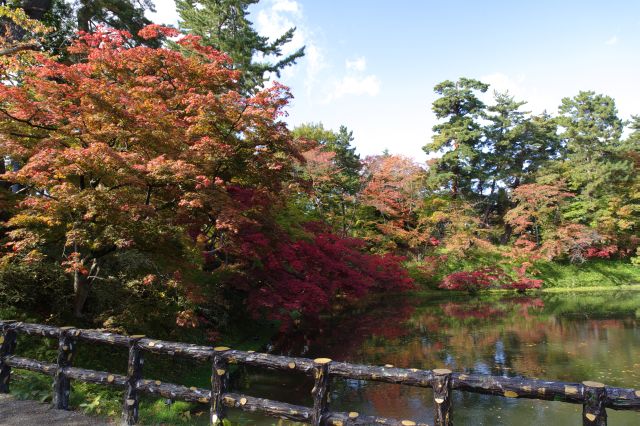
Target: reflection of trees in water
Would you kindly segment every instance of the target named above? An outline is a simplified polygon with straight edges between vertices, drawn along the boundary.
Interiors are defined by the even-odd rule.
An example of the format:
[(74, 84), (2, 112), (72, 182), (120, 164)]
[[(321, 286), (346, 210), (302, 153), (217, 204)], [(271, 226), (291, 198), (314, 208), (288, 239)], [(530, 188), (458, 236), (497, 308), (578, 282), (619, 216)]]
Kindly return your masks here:
[[(335, 359), (362, 363), (428, 369), (449, 365), (455, 370), (509, 376), (519, 375), (567, 381), (596, 380), (615, 386), (637, 387), (640, 382), (640, 314), (640, 292), (626, 295), (594, 296), (589, 294), (497, 297), (439, 302), (412, 297), (379, 299), (374, 304), (363, 306), (347, 315), (326, 319), (315, 333), (299, 329), (294, 340), (289, 336), (280, 336), (279, 348), (285, 348), (284, 342), (296, 341), (288, 346), (290, 353), (299, 355), (298, 349), (308, 345), (306, 356), (324, 355)], [(430, 390), (367, 382), (336, 380), (333, 388), (334, 404), (348, 410), (357, 408), (372, 414), (400, 418), (431, 419), (430, 404)], [(509, 403), (465, 394), (464, 398), (480, 398), (479, 405), (485, 407), (497, 407)], [(538, 414), (546, 419), (545, 409)], [(480, 413), (473, 410), (473, 417)], [(534, 415), (533, 407), (529, 415)]]
[(278, 353), (311, 357), (323, 356), (342, 361), (360, 362), (359, 353), (366, 342), (371, 341), (384, 349), (388, 341), (392, 341), (402, 338), (413, 331), (405, 323), (413, 314), (418, 303), (415, 299), (405, 297), (375, 298), (370, 304), (359, 306), (346, 313), (333, 317), (321, 319), (310, 327), (297, 329), (285, 334), (279, 334), (273, 340), (273, 352)]

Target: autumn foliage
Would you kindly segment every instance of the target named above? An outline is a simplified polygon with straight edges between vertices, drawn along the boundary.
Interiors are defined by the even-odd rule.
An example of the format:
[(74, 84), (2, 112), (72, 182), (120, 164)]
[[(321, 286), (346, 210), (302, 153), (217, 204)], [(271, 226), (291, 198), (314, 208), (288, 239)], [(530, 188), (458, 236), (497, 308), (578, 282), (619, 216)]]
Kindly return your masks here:
[(531, 278), (526, 275), (526, 271), (530, 264), (525, 263), (516, 269), (516, 279), (514, 279), (502, 269), (499, 267), (485, 267), (469, 271), (456, 272), (448, 275), (444, 278), (439, 288), (450, 290), (465, 291), (471, 294), (474, 294), (482, 290), (495, 289), (512, 289), (522, 293), (530, 289), (537, 289), (541, 287), (542, 280)]
[(363, 252), (364, 241), (353, 238), (342, 238), (330, 232), (319, 223), (306, 224), (307, 237), (296, 241), (282, 234), (275, 241), (260, 231), (250, 231), (243, 235), (240, 249), (245, 259), (246, 273), (236, 278), (235, 286), (247, 291), (247, 308), (255, 315), (280, 320), (283, 328), (287, 328), (302, 319), (314, 319), (334, 306), (348, 304), (372, 292), (406, 290), (412, 288), (412, 281), (401, 264), (402, 258), (389, 254), (381, 256)]
[[(198, 323), (197, 306), (205, 305), (212, 286), (202, 274), (196, 283), (192, 271), (242, 270), (241, 275), (223, 274), (213, 286), (229, 285), (246, 292), (248, 311), (288, 323), (293, 317), (313, 317), (329, 309), (337, 299), (351, 300), (376, 290), (402, 290), (412, 285), (397, 256), (366, 254), (362, 240), (338, 237), (328, 230), (301, 223), (303, 239), (293, 238), (272, 219), (284, 201), (287, 185), (294, 184), (294, 166), (305, 161), (280, 118), (291, 94), (277, 83), (249, 97), (238, 90), (239, 72), (232, 69), (227, 55), (200, 44), (197, 36), (180, 36), (177, 50), (136, 46), (127, 32), (104, 29), (92, 34), (82, 33), (69, 49), (76, 61), (64, 64), (44, 54), (35, 54), (32, 62), (16, 62), (8, 72), (21, 72), (21, 84), (0, 85), (0, 134), (2, 153), (21, 166), (1, 176), (21, 188), (14, 215), (8, 219), (2, 263), (11, 264), (53, 261), (62, 266), (74, 282), (75, 315), (81, 315), (91, 288), (112, 272), (108, 270), (112, 257), (144, 252), (157, 272), (140, 275), (139, 285), (147, 290), (168, 283), (181, 288), (188, 302), (177, 315), (177, 325), (192, 326)], [(174, 30), (152, 24), (138, 34), (145, 39), (180, 35)], [(324, 170), (310, 178), (324, 179)], [(314, 157), (307, 154), (305, 159), (314, 165)]]

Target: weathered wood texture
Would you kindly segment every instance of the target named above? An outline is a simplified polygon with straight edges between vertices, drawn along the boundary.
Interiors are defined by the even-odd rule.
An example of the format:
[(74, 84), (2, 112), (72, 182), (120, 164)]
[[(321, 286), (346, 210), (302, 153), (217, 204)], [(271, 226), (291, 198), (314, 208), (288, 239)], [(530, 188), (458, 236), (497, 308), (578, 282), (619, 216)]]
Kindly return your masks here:
[(139, 404), (138, 388), (137, 385), (142, 376), (143, 356), (141, 352), (139, 344), (141, 336), (140, 338), (132, 337), (129, 341), (129, 354), (127, 370), (126, 386), (123, 404), (123, 409), (122, 416), (123, 424), (130, 425), (136, 424), (138, 420)]
[(57, 367), (54, 377), (53, 390), (53, 406), (58, 409), (68, 409), (71, 387), (70, 380), (66, 375), (64, 369), (71, 366), (75, 351), (75, 341), (71, 336), (74, 328), (64, 327), (61, 331), (59, 335), (58, 353), (57, 360)]
[(451, 399), (452, 395), (451, 382), (452, 371), (447, 369), (433, 369), (433, 379), (432, 383), (434, 403), (434, 424), (437, 426), (450, 426), (453, 424), (452, 419), (452, 403)]
[(222, 357), (222, 353), (217, 353), (213, 356), (211, 374), (211, 387), (210, 410), (210, 421), (211, 425), (221, 425), (226, 416), (226, 410), (222, 400), (223, 394), (227, 391), (228, 381), (228, 361)]
[[(0, 391), (8, 391), (11, 368), (24, 369), (54, 376), (56, 393), (68, 388), (69, 380), (75, 380), (125, 388), (123, 419), (128, 425), (137, 422), (138, 394), (145, 393), (171, 399), (210, 404), (212, 424), (225, 418), (224, 408), (233, 407), (270, 416), (317, 425), (416, 425), (412, 420), (399, 420), (360, 415), (356, 412), (346, 413), (332, 412), (327, 408), (330, 377), (338, 377), (434, 388), (435, 418), (436, 425), (451, 425), (451, 398), (453, 390), (517, 398), (561, 401), (583, 405), (583, 424), (588, 425), (606, 425), (606, 408), (625, 410), (640, 410), (640, 390), (610, 387), (595, 382), (573, 383), (547, 381), (517, 377), (500, 377), (459, 373), (442, 370), (423, 370), (398, 368), (390, 365), (380, 366), (357, 365), (322, 359), (314, 360), (233, 350), (222, 347), (217, 348), (151, 339), (140, 336), (125, 336), (97, 330), (84, 330), (10, 321), (0, 321), (2, 336), (0, 348)], [(314, 378), (313, 407), (304, 407), (228, 392), (228, 364), (245, 364), (270, 369), (301, 372)], [(204, 362), (212, 362), (211, 390), (141, 379), (141, 372), (143, 361), (142, 355), (144, 351), (171, 356), (180, 356)], [(127, 376), (72, 367), (73, 342), (87, 341), (130, 348)], [(16, 347), (16, 333), (59, 339), (59, 355), (56, 365), (13, 355)], [(68, 404), (68, 393), (64, 392), (56, 398), (65, 397)], [(65, 407), (65, 399), (57, 406)]]
[(498, 395), (510, 398), (527, 398), (532, 399), (561, 401), (582, 404), (583, 400), (583, 385), (576, 383), (557, 382), (537, 380), (520, 377), (503, 377), (468, 374), (454, 373), (452, 376), (452, 387), (453, 389), (493, 395)]
[(368, 380), (407, 385), (423, 387), (429, 387), (433, 376), (431, 371), (425, 370), (398, 368), (389, 365), (382, 367), (351, 364), (340, 362), (332, 362), (329, 368), (329, 374), (333, 376), (362, 380)]
[(319, 358), (314, 360), (314, 386), (311, 392), (313, 399), (313, 406), (311, 420), (312, 426), (319, 426), (322, 424), (323, 416), (327, 411), (327, 397), (329, 389), (329, 367), (331, 360), (327, 358)]
[(583, 420), (583, 426), (606, 426), (607, 422), (607, 414), (605, 409), (606, 395), (605, 385), (599, 382), (583, 381), (584, 389)]
[(10, 326), (14, 321), (8, 321), (3, 323), (0, 329), (0, 393), (9, 393), (9, 387), (11, 372), (11, 366), (7, 364), (5, 360), (8, 356), (12, 355), (15, 349), (17, 336), (15, 330), (11, 329)]
[(40, 373), (51, 376), (55, 376), (57, 368), (57, 365), (52, 363), (46, 363), (31, 359), (27, 358), (20, 357), (13, 355), (5, 358), (5, 364), (13, 368), (22, 369), (26, 370)]
[(141, 349), (145, 351), (163, 355), (176, 356), (182, 356), (200, 361), (209, 361), (214, 352), (211, 347), (175, 342), (165, 341), (147, 338), (142, 338), (139, 343)]

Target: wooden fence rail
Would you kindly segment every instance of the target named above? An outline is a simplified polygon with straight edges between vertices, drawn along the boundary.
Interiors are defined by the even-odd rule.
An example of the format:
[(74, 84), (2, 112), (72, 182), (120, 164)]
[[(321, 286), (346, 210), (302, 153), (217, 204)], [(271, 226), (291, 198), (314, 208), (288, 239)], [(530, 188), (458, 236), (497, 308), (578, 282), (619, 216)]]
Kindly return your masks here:
[[(29, 370), (52, 376), (54, 381), (53, 405), (60, 409), (68, 409), (71, 380), (124, 388), (122, 423), (128, 425), (135, 424), (138, 419), (139, 394), (149, 394), (170, 399), (210, 404), (211, 425), (221, 424), (225, 417), (227, 408), (238, 408), (242, 410), (314, 425), (415, 425), (424, 423), (361, 415), (356, 412), (343, 413), (328, 411), (328, 396), (331, 377), (374, 381), (432, 388), (434, 403), (434, 425), (441, 426), (452, 424), (452, 390), (517, 398), (559, 401), (583, 405), (583, 425), (607, 425), (606, 407), (618, 410), (640, 410), (640, 390), (611, 387), (596, 382), (568, 383), (524, 378), (455, 373), (447, 369), (425, 370), (360, 365), (332, 361), (327, 358), (312, 359), (279, 356), (248, 351), (239, 351), (224, 347), (210, 347), (152, 339), (144, 336), (126, 336), (101, 331), (51, 326), (11, 321), (0, 321), (0, 393), (8, 393), (12, 368)], [(313, 407), (305, 407), (234, 393), (229, 390), (228, 372), (230, 364), (241, 364), (279, 370), (301, 372), (314, 378)], [(143, 357), (146, 352), (192, 359), (211, 363), (211, 389), (203, 389), (142, 378)], [(129, 348), (127, 376), (72, 367), (76, 344), (80, 341), (95, 342)], [(15, 356), (17, 333), (58, 339), (58, 355), (56, 364)]]

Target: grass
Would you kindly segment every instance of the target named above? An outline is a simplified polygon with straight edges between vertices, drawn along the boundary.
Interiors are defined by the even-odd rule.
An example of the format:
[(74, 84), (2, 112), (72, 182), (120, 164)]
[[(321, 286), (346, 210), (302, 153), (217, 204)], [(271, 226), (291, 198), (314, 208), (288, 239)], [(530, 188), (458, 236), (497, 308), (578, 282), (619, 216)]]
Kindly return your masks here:
[(535, 268), (539, 272), (536, 277), (543, 280), (543, 288), (548, 289), (561, 288), (575, 290), (582, 290), (589, 288), (596, 290), (619, 287), (640, 286), (640, 267), (624, 261), (595, 260), (579, 264), (548, 262), (536, 263)]
[[(573, 264), (566, 262), (558, 262), (540, 261), (528, 270), (534, 278), (543, 279), (543, 290), (564, 289), (582, 291), (586, 289), (593, 291), (615, 288), (631, 289), (635, 286), (640, 286), (640, 267), (624, 260), (591, 260), (580, 264)], [(501, 265), (506, 268), (503, 258), (492, 255), (483, 256), (478, 254), (470, 258), (444, 262), (431, 273), (426, 274), (420, 270), (420, 263), (413, 261), (404, 264), (416, 284), (419, 293), (425, 295), (442, 293), (438, 286), (446, 275), (460, 271), (469, 271), (483, 267)], [(453, 295), (453, 291), (446, 292)]]

